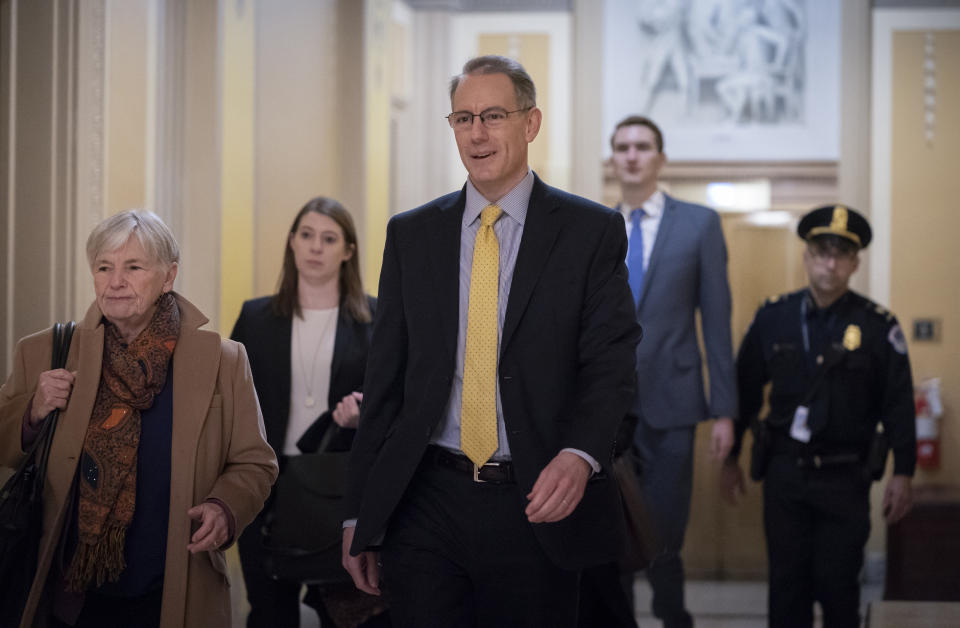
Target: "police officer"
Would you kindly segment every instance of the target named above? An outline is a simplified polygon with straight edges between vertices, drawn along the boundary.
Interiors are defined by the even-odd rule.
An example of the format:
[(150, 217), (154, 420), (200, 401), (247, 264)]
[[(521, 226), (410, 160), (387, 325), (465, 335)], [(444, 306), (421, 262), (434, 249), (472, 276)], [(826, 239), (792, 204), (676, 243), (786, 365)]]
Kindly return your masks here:
[[(870, 244), (871, 230), (864, 216), (840, 205), (816, 208), (801, 219), (797, 234), (808, 243), (802, 259), (810, 282), (804, 290), (768, 299), (758, 310), (738, 353), (737, 364), (740, 413), (736, 426), (735, 444), (721, 474), (721, 493), (733, 504), (745, 486), (738, 459), (743, 431), (751, 425), (757, 442), (751, 457), (751, 476), (763, 480), (764, 520), (769, 562), (769, 622), (771, 626), (813, 626), (813, 601), (821, 602), (824, 628), (859, 626), (860, 589), (858, 579), (869, 530), (869, 491), (871, 479), (881, 474), (889, 446), (894, 452), (894, 473), (884, 493), (883, 510), (887, 523), (897, 522), (911, 508), (911, 481), (917, 457), (912, 382), (905, 338), (893, 314), (849, 289), (849, 279), (859, 266), (859, 250)], [(764, 421), (756, 420), (763, 404), (763, 388), (770, 381), (770, 412)]]

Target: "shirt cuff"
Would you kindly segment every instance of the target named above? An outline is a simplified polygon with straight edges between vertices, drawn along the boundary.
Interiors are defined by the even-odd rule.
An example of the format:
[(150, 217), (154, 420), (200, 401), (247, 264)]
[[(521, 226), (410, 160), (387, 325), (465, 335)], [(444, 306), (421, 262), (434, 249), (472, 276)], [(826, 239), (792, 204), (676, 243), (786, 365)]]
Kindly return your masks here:
[(356, 517), (351, 519), (348, 519), (343, 521), (342, 527), (345, 528), (352, 527), (356, 527), (357, 521)]
[(599, 473), (601, 469), (601, 465), (591, 456), (585, 452), (581, 450), (573, 448), (565, 448), (560, 451), (573, 453), (582, 458), (590, 465), (594, 473)]
[(214, 497), (210, 497), (205, 500), (205, 502), (215, 504), (221, 507), (225, 514), (228, 522), (228, 536), (227, 541), (222, 544), (221, 549), (224, 549), (230, 546), (234, 541), (236, 529), (236, 520), (230, 508), (221, 499)]

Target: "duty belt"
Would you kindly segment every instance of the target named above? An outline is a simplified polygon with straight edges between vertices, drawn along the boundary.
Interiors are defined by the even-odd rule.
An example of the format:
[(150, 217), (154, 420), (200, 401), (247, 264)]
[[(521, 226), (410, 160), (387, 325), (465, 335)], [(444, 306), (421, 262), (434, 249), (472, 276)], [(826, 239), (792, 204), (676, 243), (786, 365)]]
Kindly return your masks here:
[(859, 464), (862, 460), (861, 454), (856, 453), (840, 453), (836, 454), (825, 454), (801, 455), (796, 458), (798, 467), (811, 467), (819, 469), (825, 467)]
[(861, 464), (865, 459), (864, 453), (836, 448), (838, 449), (822, 451), (822, 446), (798, 442), (786, 434), (783, 430), (775, 429), (773, 433), (773, 449), (774, 455), (783, 455), (795, 459), (797, 467), (820, 469), (826, 467)]

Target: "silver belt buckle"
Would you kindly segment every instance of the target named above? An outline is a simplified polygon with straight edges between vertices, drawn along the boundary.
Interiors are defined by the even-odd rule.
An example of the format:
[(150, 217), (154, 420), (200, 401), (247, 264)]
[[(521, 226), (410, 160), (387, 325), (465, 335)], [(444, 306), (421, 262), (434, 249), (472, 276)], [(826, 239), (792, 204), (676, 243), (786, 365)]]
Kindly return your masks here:
[(499, 466), (502, 464), (500, 462), (490, 461), (483, 465), (479, 466), (475, 463), (473, 465), (473, 481), (476, 483), (487, 483), (487, 481), (480, 479), (479, 474), (480, 469), (486, 466)]

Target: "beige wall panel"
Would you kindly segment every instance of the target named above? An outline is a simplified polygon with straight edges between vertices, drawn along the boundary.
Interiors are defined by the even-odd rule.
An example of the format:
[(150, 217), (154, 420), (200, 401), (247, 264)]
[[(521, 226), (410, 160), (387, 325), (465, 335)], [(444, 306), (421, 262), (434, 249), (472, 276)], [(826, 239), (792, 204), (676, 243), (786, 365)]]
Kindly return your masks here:
[[(841, 202), (858, 209), (870, 216), (870, 116), (864, 114), (870, 110), (870, 20), (866, 18), (870, 13), (870, 0), (845, 0), (842, 4), (841, 72), (840, 117), (840, 159), (838, 163), (837, 196), (825, 199), (824, 203)], [(870, 271), (870, 255), (861, 257), (860, 269), (851, 280), (851, 287), (860, 292), (865, 292), (869, 283)]]
[[(5, 346), (12, 350), (15, 341), (26, 334), (48, 326), (55, 320), (75, 316), (71, 309), (72, 282), (68, 270), (72, 266), (71, 209), (73, 199), (69, 189), (72, 143), (67, 135), (73, 111), (68, 79), (70, 51), (68, 38), (72, 28), (69, 7), (48, 2), (17, 3), (5, 5), (15, 33), (7, 32), (4, 38), (5, 87), (6, 91), (4, 124), (7, 139), (4, 143), (7, 179), (4, 183), (4, 244), (3, 271), (6, 276), (2, 317)], [(4, 353), (3, 364), (7, 363), (10, 353)]]
[[(447, 87), (449, 79), (454, 72), (450, 67), (452, 57), (452, 13), (443, 11), (431, 12), (417, 11), (412, 14), (410, 33), (410, 85), (408, 102), (395, 100), (391, 175), (394, 180), (392, 213), (408, 210), (457, 188), (450, 184), (449, 170), (459, 166), (452, 131), (444, 118), (451, 110)], [(462, 177), (457, 185), (463, 185)]]
[[(286, 233), (297, 211), (312, 197), (322, 195), (342, 200), (338, 98), (343, 98), (338, 83), (338, 21), (337, 2), (330, 0), (281, 0), (257, 5), (255, 115), (255, 189), (254, 272), (253, 293), (247, 296), (268, 294), (274, 292), (281, 264)], [(347, 205), (355, 217), (360, 208)]]
[(217, 2), (191, 2), (186, 5), (184, 32), (183, 102), (182, 121), (182, 197), (179, 212), (183, 232), (179, 233), (183, 262), (177, 281), (177, 288), (211, 319), (211, 328), (223, 331), (218, 324), (220, 320), (220, 185), (218, 56), (219, 52)]
[[(551, 98), (550, 71), (550, 36), (546, 34), (525, 33), (513, 34), (485, 34), (477, 37), (477, 55), (495, 54), (507, 56), (518, 60), (531, 76), (537, 91), (537, 104), (544, 114), (544, 125), (551, 123), (557, 124), (557, 120), (551, 120), (549, 103)], [(530, 167), (542, 177), (549, 177), (550, 147), (550, 134), (546, 132), (546, 127), (542, 126), (536, 140), (530, 144), (528, 156)]]
[(72, 269), (74, 265), (72, 169), (74, 104), (71, 78), (73, 53), (72, 45), (76, 22), (71, 4), (50, 2), (7, 2), (2, 5), (0, 42), (2, 65), (2, 151), (0, 213), (0, 335), (0, 378), (11, 365), (13, 346), (20, 337), (50, 326), (55, 321), (74, 317)]
[[(934, 134), (931, 142), (925, 140), (924, 55), (925, 31), (899, 31), (893, 35), (893, 102), (891, 206), (891, 306), (906, 331), (915, 382), (927, 377), (941, 377), (946, 416), (942, 421), (942, 463), (939, 471), (919, 471), (917, 483), (938, 482), (960, 484), (960, 365), (960, 257), (954, 254), (960, 217), (956, 204), (960, 194), (960, 178), (956, 174), (960, 160), (960, 75), (956, 70), (960, 65), (960, 30), (933, 31), (936, 101), (932, 109)], [(919, 317), (933, 317), (942, 319), (942, 340), (936, 343), (914, 342), (910, 333), (911, 321)]]
[(390, 29), (391, 37), (390, 81), (391, 97), (390, 142), (390, 195), (387, 207), (391, 215), (416, 206), (424, 201), (422, 182), (426, 164), (424, 160), (416, 158), (414, 151), (427, 152), (427, 136), (419, 127), (418, 123), (426, 108), (417, 98), (414, 77), (425, 69), (426, 61), (419, 65), (415, 57), (414, 12), (402, 3), (395, 3), (393, 7), (394, 13)]
[(94, 298), (94, 292), (85, 254), (85, 242), (90, 231), (104, 217), (104, 78), (106, 37), (105, 32), (105, 0), (91, 0), (73, 4), (77, 11), (75, 113), (75, 166), (73, 170), (76, 189), (74, 215), (75, 266), (72, 277), (75, 288), (73, 310), (78, 316), (83, 314)]
[(129, 208), (142, 206), (146, 203), (148, 63), (148, 52), (144, 42), (149, 41), (149, 0), (108, 0), (106, 15), (105, 107), (104, 124), (105, 148), (105, 175), (104, 208), (109, 215)]
[(49, 77), (54, 63), (52, 33), (53, 8), (49, 3), (37, 2), (32, 3), (18, 2), (16, 10), (16, 39), (14, 88), (16, 92), (13, 113), (14, 136), (11, 156), (16, 170), (10, 189), (13, 235), (12, 296), (16, 305), (12, 328), (13, 340), (47, 326), (50, 321), (51, 290), (48, 280), (51, 269), (51, 236), (53, 224), (50, 203), (50, 184), (53, 167), (51, 149), (52, 137), (51, 116), (53, 85)]
[(11, 194), (15, 174), (14, 161), (8, 149), (13, 136), (10, 124), (14, 91), (11, 84), (11, 77), (15, 74), (13, 48), (17, 31), (16, 26), (12, 21), (16, 2), (0, 2), (0, 86), (0, 178), (2, 194), (0, 198), (0, 381), (4, 380), (11, 364), (13, 348), (13, 332), (11, 324), (14, 311), (14, 299), (10, 291), (13, 275), (13, 266), (10, 258), (13, 240)]
[(361, 254), (361, 273), (368, 291), (375, 292), (373, 287), (378, 284), (385, 238), (386, 225), (390, 215), (389, 201), (390, 195), (392, 140), (391, 123), (391, 87), (389, 76), (392, 61), (390, 57), (391, 45), (389, 39), (393, 13), (391, 7), (392, 0), (365, 0), (363, 22), (364, 63), (363, 68), (364, 86), (363, 101), (363, 167), (362, 174), (364, 185), (363, 212), (359, 227), (365, 246)]
[(226, 1), (220, 3), (220, 71), (219, 78), (220, 118), (221, 246), (220, 254), (221, 272), (220, 279), (221, 305), (220, 328), (224, 330), (230, 329), (244, 299), (248, 298), (253, 282), (253, 270), (255, 163), (255, 11), (252, 5)]
[(571, 179), (570, 192), (604, 203), (603, 155), (598, 137), (607, 137), (611, 131), (603, 128), (602, 116), (596, 115), (598, 96), (603, 90), (602, 66), (603, 60), (603, 26), (604, 0), (573, 0), (574, 37), (572, 58), (573, 64), (571, 123), (572, 121)]
[[(747, 480), (746, 494), (735, 508), (721, 500), (718, 489), (718, 465), (710, 459), (709, 450), (712, 423), (704, 422), (698, 426), (695, 449), (694, 482), (690, 519), (683, 555), (688, 574), (692, 577), (722, 577), (755, 578), (765, 577), (767, 568), (763, 529), (761, 485)], [(722, 221), (728, 252), (728, 273), (733, 301), (732, 322), (734, 350), (738, 347), (758, 307), (766, 297), (801, 288), (805, 283), (801, 262), (802, 242), (795, 236), (791, 225), (780, 227), (761, 227), (750, 223), (748, 216), (740, 214), (722, 214)], [(752, 438), (747, 433), (740, 458), (742, 468), (746, 474), (749, 467), (749, 454)]]
[(366, 197), (365, 158), (366, 109), (363, 105), (365, 96), (365, 82), (364, 78), (366, 50), (364, 44), (365, 1), (360, 0), (337, 0), (337, 10), (336, 38), (337, 94), (335, 112), (337, 123), (338, 142), (333, 156), (339, 167), (339, 180), (340, 200), (352, 214), (358, 230), (358, 240), (366, 245), (361, 247), (361, 271), (366, 291), (375, 293), (376, 283), (366, 274), (363, 262), (372, 249), (382, 254), (382, 247), (378, 250), (368, 242), (364, 216)]

